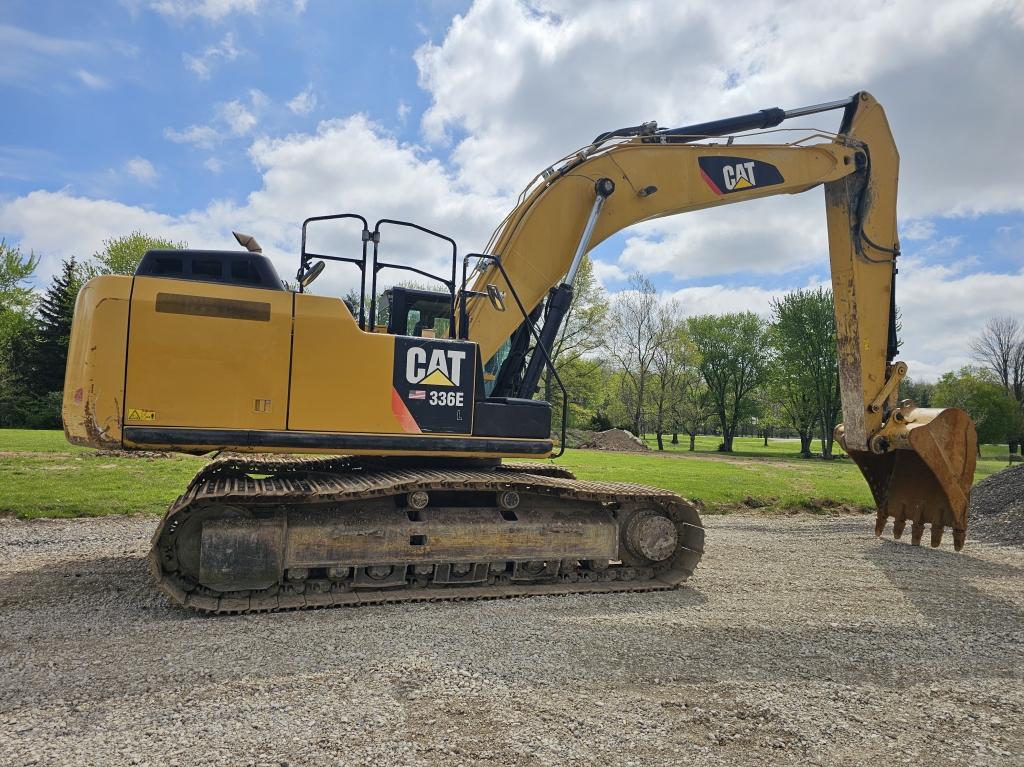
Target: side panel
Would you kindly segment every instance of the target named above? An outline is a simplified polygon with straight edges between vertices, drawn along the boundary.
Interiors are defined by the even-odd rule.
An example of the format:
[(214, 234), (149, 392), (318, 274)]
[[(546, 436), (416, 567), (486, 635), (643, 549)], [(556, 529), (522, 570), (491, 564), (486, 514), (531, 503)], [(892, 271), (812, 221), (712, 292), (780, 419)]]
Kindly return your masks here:
[(130, 425), (247, 429), (284, 429), (286, 420), (292, 320), (292, 293), (153, 277), (136, 277), (132, 295), (126, 383), (125, 424)]
[(288, 430), (400, 434), (405, 432), (399, 414), (392, 408), (392, 374), (394, 363), (395, 336), (361, 332), (351, 314), (339, 298), (295, 294), (295, 328)]
[(296, 296), (295, 332), (288, 429), (292, 430), (372, 434), (470, 434), (472, 430), (477, 345), (464, 342), (361, 332), (346, 306), (338, 299), (300, 294)]
[(132, 278), (123, 276), (102, 276), (89, 280), (77, 297), (71, 333), (65, 379), (62, 415), (66, 437), (72, 443), (97, 448), (120, 448), (122, 436), (122, 414), (126, 343)]

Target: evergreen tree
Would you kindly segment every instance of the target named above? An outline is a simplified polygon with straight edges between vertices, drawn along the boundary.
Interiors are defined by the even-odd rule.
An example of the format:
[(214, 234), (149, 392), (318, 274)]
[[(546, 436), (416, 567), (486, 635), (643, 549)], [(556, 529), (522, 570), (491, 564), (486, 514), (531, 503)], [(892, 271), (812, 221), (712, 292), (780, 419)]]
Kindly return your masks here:
[(63, 261), (61, 270), (55, 277), (38, 305), (35, 337), (31, 356), (32, 360), (29, 383), (32, 390), (38, 394), (62, 391), (75, 301), (85, 277), (82, 265), (73, 257)]

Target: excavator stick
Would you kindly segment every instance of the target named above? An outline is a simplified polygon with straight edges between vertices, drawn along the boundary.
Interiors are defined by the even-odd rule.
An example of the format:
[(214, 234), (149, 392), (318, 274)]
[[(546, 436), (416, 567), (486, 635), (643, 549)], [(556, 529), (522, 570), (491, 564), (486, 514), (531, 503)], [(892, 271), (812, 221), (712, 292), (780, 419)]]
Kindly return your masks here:
[[(911, 524), (911, 542), (920, 545), (926, 522), (931, 526), (930, 546), (939, 547), (946, 526), (953, 528), (954, 550), (962, 550), (966, 536), (969, 495), (976, 464), (977, 438), (975, 427), (967, 413), (958, 409), (904, 408), (895, 411), (891, 419), (903, 422), (896, 437), (897, 449), (882, 453), (852, 449), (847, 450), (866, 478), (877, 506), (875, 534), (881, 537), (890, 516), (894, 519), (893, 538), (900, 539), (909, 520)], [(845, 436), (839, 426), (839, 441), (846, 450)], [(878, 450), (885, 446), (876, 440)]]

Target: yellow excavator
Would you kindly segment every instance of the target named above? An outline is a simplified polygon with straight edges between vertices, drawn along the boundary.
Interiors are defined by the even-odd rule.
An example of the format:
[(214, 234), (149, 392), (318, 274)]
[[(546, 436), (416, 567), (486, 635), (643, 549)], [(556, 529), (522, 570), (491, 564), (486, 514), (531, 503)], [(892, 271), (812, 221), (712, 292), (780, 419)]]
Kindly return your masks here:
[[(554, 453), (550, 404), (533, 398), (571, 301), (573, 283), (583, 255), (606, 238), (638, 221), (824, 186), (844, 418), (837, 439), (864, 473), (877, 504), (876, 535), (892, 516), (897, 538), (910, 520), (915, 545), (929, 523), (933, 547), (951, 526), (955, 549), (963, 547), (977, 446), (974, 425), (962, 410), (922, 408), (896, 398), (907, 365), (896, 360), (897, 153), (883, 109), (863, 91), (848, 99), (794, 110), (775, 109), (671, 130), (649, 123), (608, 132), (537, 176), (482, 252), (460, 256), (454, 240), (410, 222), (339, 214), (305, 220), (296, 290), (287, 289), (253, 238), (236, 234), (243, 251), (161, 250), (147, 252), (134, 276), (100, 276), (89, 281), (77, 296), (62, 413), (68, 440), (93, 448), (227, 454), (208, 462), (169, 509), (155, 534), (149, 562), (156, 582), (175, 602), (203, 612), (238, 613), (307, 607), (580, 592), (648, 591), (675, 588), (693, 573), (704, 551), (704, 531), (695, 506), (671, 492), (630, 484), (580, 481), (550, 462), (502, 463), (502, 459), (547, 458)], [(441, 243), (452, 259), (442, 275), (382, 256), (388, 235), (404, 228)], [(766, 131), (787, 119), (835, 109), (844, 110), (838, 134), (813, 133), (791, 143), (748, 143), (752, 131)], [(358, 272), (360, 299), (350, 302), (305, 291), (329, 262)], [(307, 229), (325, 225), (353, 227), (353, 248), (343, 253), (317, 253), (307, 249)], [(437, 281), (438, 292), (396, 286), (386, 291), (387, 307), (378, 306), (378, 276), (386, 269)]]

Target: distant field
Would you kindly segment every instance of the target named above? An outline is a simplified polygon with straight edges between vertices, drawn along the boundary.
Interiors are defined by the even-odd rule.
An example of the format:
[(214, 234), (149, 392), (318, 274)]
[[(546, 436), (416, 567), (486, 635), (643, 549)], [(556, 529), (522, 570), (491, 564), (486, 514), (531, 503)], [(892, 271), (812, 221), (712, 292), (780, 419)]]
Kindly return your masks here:
[[(571, 449), (558, 462), (584, 479), (631, 482), (661, 487), (703, 502), (711, 512), (725, 512), (741, 506), (778, 510), (820, 510), (837, 504), (847, 507), (869, 509), (873, 503), (864, 480), (849, 458), (827, 462), (798, 458), (798, 443), (788, 440), (770, 440), (767, 449), (760, 438), (738, 438), (734, 455), (721, 455), (716, 450), (720, 438), (710, 436), (697, 439), (697, 452), (688, 453), (688, 441), (668, 448), (664, 453), (616, 453)], [(202, 465), (205, 459), (178, 455), (156, 458), (127, 457), (70, 446), (59, 431), (0, 430), (0, 514), (25, 518), (94, 516), (134, 513), (161, 515)], [(977, 481), (1005, 467), (1006, 446), (984, 446), (976, 477)]]

